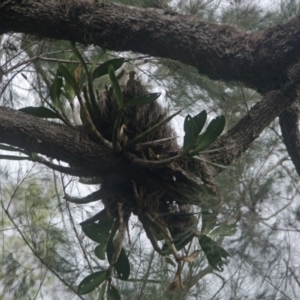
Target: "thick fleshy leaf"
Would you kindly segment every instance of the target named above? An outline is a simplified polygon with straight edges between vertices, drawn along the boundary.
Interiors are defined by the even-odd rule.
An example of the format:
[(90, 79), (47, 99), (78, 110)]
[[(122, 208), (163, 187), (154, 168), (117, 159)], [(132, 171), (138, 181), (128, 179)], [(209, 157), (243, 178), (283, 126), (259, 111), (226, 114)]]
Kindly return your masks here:
[(98, 296), (98, 300), (103, 300), (104, 298), (104, 296), (106, 288), (106, 284), (108, 282), (106, 282), (104, 283), (103, 283), (100, 289)]
[(55, 112), (45, 107), (34, 107), (28, 106), (30, 107), (24, 107), (26, 108), (19, 109), (19, 111), (32, 115), (36, 117), (43, 118), (60, 118), (60, 116)]
[(107, 294), (107, 300), (121, 300), (121, 297), (119, 292), (116, 287), (115, 287), (111, 285), (108, 287)]
[(115, 268), (119, 278), (122, 280), (126, 280), (129, 278), (130, 272), (130, 266), (129, 261), (124, 249), (122, 248), (120, 255), (116, 263)]
[(161, 94), (162, 93), (151, 93), (133, 99), (125, 103), (125, 107), (129, 107), (137, 105), (142, 105), (149, 104), (157, 100)]
[(183, 151), (183, 155), (186, 155), (194, 146), (199, 132), (197, 126), (197, 125), (193, 118), (189, 115), (187, 115), (184, 122), (184, 128), (185, 134), (184, 138)]
[(195, 150), (194, 152), (195, 154), (205, 149), (211, 145), (223, 131), (225, 126), (225, 117), (223, 116), (218, 116), (211, 121), (207, 128), (205, 132), (198, 137), (197, 140)]
[(184, 122), (184, 132), (186, 133), (190, 133), (188, 132), (195, 131), (196, 133), (197, 127), (197, 126), (195, 122), (194, 123), (192, 116), (188, 114), (185, 119)]
[(122, 92), (117, 78), (115, 74), (114, 69), (112, 65), (109, 65), (108, 68), (108, 72), (110, 79), (112, 83), (113, 88), (115, 97), (116, 97), (119, 108), (120, 109), (124, 108), (124, 105)]
[(103, 243), (99, 244), (95, 249), (94, 252), (97, 258), (99, 258), (101, 260), (105, 260), (106, 244), (107, 243)]
[(86, 236), (90, 238), (92, 240), (98, 243), (103, 243), (104, 240), (101, 229), (96, 223), (91, 223), (93, 224), (89, 224), (82, 226), (82, 229)]
[(109, 275), (107, 271), (105, 270), (103, 271), (101, 271), (93, 273), (89, 275), (81, 281), (78, 287), (78, 294), (82, 295), (87, 294), (91, 292), (96, 289), (99, 285), (109, 278)]
[(87, 225), (82, 226), (82, 228), (84, 232), (89, 238), (98, 243), (106, 245), (108, 240), (111, 228), (113, 224), (113, 220), (107, 216), (101, 218), (98, 223), (87, 224)]
[(227, 262), (223, 260), (230, 256), (228, 252), (217, 244), (217, 242), (216, 242), (209, 237), (205, 235), (201, 235), (199, 239), (199, 243), (210, 265), (215, 269), (219, 271), (223, 271), (224, 270), (223, 265), (225, 264), (226, 266)]
[(64, 87), (64, 94), (67, 99), (72, 102), (73, 102), (73, 101), (75, 97), (75, 93), (73, 87), (66, 81), (65, 80)]
[(97, 78), (108, 74), (108, 67), (111, 65), (115, 71), (116, 70), (119, 69), (123, 64), (125, 60), (124, 58), (115, 58), (117, 59), (112, 59), (107, 61), (96, 68), (93, 72), (93, 77), (92, 75), (93, 80)]
[(183, 155), (187, 155), (192, 148), (194, 147), (196, 139), (195, 135), (193, 134), (186, 133), (184, 137), (183, 150)]
[(228, 224), (230, 225), (225, 224), (224, 225), (220, 225), (220, 226), (215, 228), (213, 231), (208, 234), (211, 238), (219, 236), (231, 236), (235, 234), (237, 229), (236, 226), (236, 224)]
[(114, 222), (114, 219), (113, 219), (106, 214), (98, 221), (98, 224), (100, 227), (105, 228), (105, 231), (107, 235), (109, 235), (109, 231), (110, 231)]
[[(119, 279), (123, 280), (127, 280), (129, 278), (130, 272), (130, 266), (129, 261), (124, 249), (122, 248), (118, 259), (115, 265), (115, 269), (117, 273)], [(110, 239), (107, 244), (107, 245), (106, 251), (108, 260), (110, 263), (114, 252), (115, 247), (114, 249), (113, 241)]]
[(217, 221), (216, 214), (210, 211), (203, 211), (202, 214), (202, 231), (207, 231), (207, 232), (211, 230), (215, 227)]
[(77, 91), (78, 93), (78, 86), (79, 86), (75, 78), (67, 68), (67, 67), (61, 64), (59, 66), (60, 72), (61, 70), (62, 75), (65, 79), (73, 88), (76, 94)]
[(197, 127), (197, 135), (199, 135), (203, 128), (206, 122), (207, 116), (207, 112), (204, 110), (197, 115), (193, 117), (193, 121), (194, 121)]
[(50, 88), (50, 97), (55, 108), (58, 108), (59, 106), (59, 101), (61, 93), (61, 89), (63, 85), (62, 75), (60, 69), (58, 69), (55, 76), (54, 80)]

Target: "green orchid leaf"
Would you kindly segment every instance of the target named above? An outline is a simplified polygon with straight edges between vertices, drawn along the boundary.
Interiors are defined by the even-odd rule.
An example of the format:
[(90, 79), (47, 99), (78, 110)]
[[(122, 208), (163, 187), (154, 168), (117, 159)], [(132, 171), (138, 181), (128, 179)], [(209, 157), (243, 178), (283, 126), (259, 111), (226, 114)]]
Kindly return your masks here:
[(106, 245), (108, 241), (109, 235), (113, 224), (113, 220), (108, 216), (106, 215), (100, 219), (98, 223), (94, 223), (85, 225), (82, 226), (82, 229), (86, 235), (88, 237), (92, 240), (98, 243)]
[(125, 104), (125, 107), (129, 107), (139, 105), (143, 105), (152, 103), (158, 99), (160, 97), (161, 93), (151, 93), (133, 99), (129, 101)]
[(59, 107), (59, 101), (61, 93), (61, 90), (63, 86), (63, 82), (62, 75), (60, 69), (58, 69), (55, 76), (54, 80), (50, 88), (50, 97), (55, 108), (58, 109)]
[(114, 69), (112, 65), (109, 65), (108, 68), (108, 72), (110, 79), (112, 83), (113, 88), (115, 97), (116, 97), (119, 108), (120, 109), (124, 108), (124, 105), (122, 92), (117, 78), (115, 74)]
[(204, 110), (197, 115), (192, 118), (195, 123), (197, 127), (197, 135), (199, 135), (203, 128), (206, 122), (207, 116), (207, 112)]
[(225, 224), (217, 227), (207, 235), (212, 238), (214, 237), (221, 236), (231, 236), (235, 234), (237, 230), (236, 224), (228, 224), (230, 225)]
[(216, 242), (209, 237), (205, 235), (201, 235), (199, 239), (199, 243), (210, 265), (215, 269), (219, 271), (223, 271), (224, 270), (223, 265), (225, 264), (226, 266), (227, 262), (223, 260), (230, 256), (228, 252), (217, 244), (217, 242)]
[(116, 70), (120, 68), (123, 64), (125, 60), (124, 58), (115, 58), (117, 59), (112, 59), (107, 61), (96, 68), (93, 72), (92, 76), (93, 80), (97, 78), (108, 74), (108, 69), (110, 65), (112, 66), (114, 70)]
[(206, 231), (208, 232), (214, 228), (215, 226), (217, 221), (216, 214), (210, 211), (202, 211), (202, 231)]
[(64, 88), (64, 94), (67, 99), (72, 102), (73, 102), (73, 101), (75, 97), (75, 93), (73, 88), (66, 80), (63, 86)]
[(189, 133), (196, 132), (197, 130), (197, 126), (192, 117), (188, 114), (185, 119), (184, 122), (184, 131), (185, 133)]
[(197, 138), (195, 150), (192, 154), (196, 154), (203, 150), (207, 148), (220, 136), (224, 129), (225, 125), (225, 117), (223, 116), (218, 116), (211, 121), (206, 130), (206, 131)]
[(106, 289), (107, 282), (106, 282), (102, 284), (98, 295), (98, 300), (103, 300), (104, 298), (104, 296)]
[[(127, 280), (129, 278), (130, 272), (130, 266), (129, 261), (124, 249), (122, 248), (118, 259), (115, 265), (115, 269), (117, 273), (119, 279), (123, 280)], [(110, 239), (107, 244), (106, 252), (107, 254), (108, 261), (111, 262), (113, 254), (115, 250), (113, 243), (114, 242)]]
[(111, 284), (108, 288), (107, 293), (107, 300), (121, 300), (121, 297), (119, 292), (116, 287), (115, 287), (112, 285)]
[(43, 118), (56, 118), (60, 119), (60, 116), (55, 112), (45, 107), (34, 107), (28, 106), (30, 107), (26, 107), (18, 110), (24, 113), (32, 115), (36, 117)]
[(99, 224), (93, 223), (91, 224), (89, 224), (82, 226), (82, 229), (86, 236), (90, 238), (92, 240), (98, 243), (102, 243), (106, 240), (105, 239), (102, 234), (102, 228), (97, 225)]
[(184, 129), (185, 133), (183, 147), (183, 155), (187, 155), (192, 148), (194, 147), (196, 141), (197, 135), (198, 137), (199, 131), (197, 125), (193, 118), (189, 115), (187, 115), (184, 122)]
[(78, 94), (79, 92), (79, 85), (75, 78), (68, 69), (67, 67), (62, 64), (60, 64), (59, 67), (60, 70), (62, 75), (67, 82), (71, 85), (75, 92), (75, 94)]
[(188, 155), (189, 151), (193, 148), (195, 144), (196, 138), (194, 134), (190, 134), (186, 133), (184, 137), (183, 150), (182, 155), (184, 156)]
[(79, 285), (78, 286), (78, 294), (82, 295), (87, 294), (93, 291), (102, 283), (109, 278), (109, 275), (107, 271), (105, 270), (103, 271), (101, 271), (93, 273), (89, 275), (81, 281)]
[(102, 243), (100, 244), (95, 248), (94, 253), (98, 259), (103, 260), (105, 260), (106, 244), (107, 243)]

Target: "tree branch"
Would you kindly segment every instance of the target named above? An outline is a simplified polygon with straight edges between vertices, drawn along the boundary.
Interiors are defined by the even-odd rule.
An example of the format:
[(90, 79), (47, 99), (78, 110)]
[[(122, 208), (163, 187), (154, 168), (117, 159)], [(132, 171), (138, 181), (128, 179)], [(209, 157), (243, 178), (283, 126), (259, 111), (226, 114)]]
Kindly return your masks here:
[(37, 0), (25, 0), (21, 2), (17, 1), (10, 1), (0, 9), (0, 33), (15, 32), (22, 32), (55, 39), (61, 39), (75, 41), (85, 44), (94, 44), (110, 50), (139, 52), (154, 56), (177, 60), (197, 68), (200, 73), (208, 76), (213, 79), (221, 79), (227, 81), (237, 80), (261, 92), (281, 87), (288, 79), (286, 72), (288, 67), (297, 61), (300, 55), (300, 17), (293, 18), (283, 25), (278, 25), (258, 34), (248, 34), (232, 26), (215, 24), (201, 21), (192, 16), (178, 14), (157, 9), (145, 9), (113, 4), (106, 5), (102, 4), (98, 6), (80, 1), (67, 10), (59, 1)]
[(44, 120), (32, 116), (6, 107), (0, 107), (0, 143), (4, 143), (24, 149), (28, 152), (39, 153), (55, 159), (69, 163), (73, 168), (84, 166), (85, 170), (90, 170), (90, 174), (80, 174), (83, 176), (104, 176), (108, 173), (111, 173), (112, 168), (122, 165), (122, 159), (112, 154), (109, 150), (94, 142), (84, 131), (82, 127), (73, 127)]
[(264, 96), (262, 100), (252, 107), (249, 114), (245, 116), (231, 129), (227, 133), (223, 135), (213, 144), (212, 149), (220, 149), (220, 152), (214, 152), (208, 155), (208, 160), (214, 163), (227, 166), (232, 164), (234, 160), (238, 158), (249, 148), (251, 144), (272, 121), (292, 104), (296, 100), (297, 94), (296, 89), (299, 82), (300, 64), (298, 63), (289, 71), (290, 81), (284, 85), (283, 89), (271, 91)]

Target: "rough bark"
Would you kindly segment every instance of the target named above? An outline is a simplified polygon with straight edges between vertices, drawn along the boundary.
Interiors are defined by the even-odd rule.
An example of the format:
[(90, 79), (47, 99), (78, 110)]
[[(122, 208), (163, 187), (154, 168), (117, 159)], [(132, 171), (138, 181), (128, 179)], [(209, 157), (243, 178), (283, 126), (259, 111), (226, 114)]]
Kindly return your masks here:
[[(159, 187), (172, 183), (174, 175), (180, 181), (187, 182), (187, 177), (178, 171), (165, 167), (155, 170), (144, 169), (134, 164), (124, 156), (119, 154), (115, 154), (104, 146), (94, 142), (83, 129), (82, 127), (75, 128), (67, 125), (50, 122), (32, 116), (9, 108), (0, 107), (0, 143), (9, 144), (27, 152), (28, 154), (35, 153), (45, 155), (49, 158), (58, 160), (70, 164), (75, 170), (70, 175), (102, 178), (109, 186), (116, 190), (118, 186), (123, 188), (125, 181), (127, 185), (126, 189), (132, 190), (131, 184), (131, 180), (134, 180), (138, 186), (143, 186), (149, 191), (158, 190)], [(173, 194), (172, 185), (168, 185), (170, 189), (167, 193)], [(76, 168), (78, 168), (78, 174), (76, 174)]]
[(272, 121), (278, 116), (291, 106), (297, 97), (297, 88), (299, 87), (300, 79), (300, 64), (298, 63), (288, 70), (289, 81), (279, 90), (270, 91), (264, 96), (262, 100), (252, 107), (249, 114), (240, 119), (238, 123), (225, 134), (220, 137), (212, 146), (212, 148), (221, 149), (218, 153), (213, 153), (209, 156), (209, 160), (219, 164), (227, 166), (230, 165), (246, 151), (251, 144)]
[(112, 159), (108, 162), (108, 158), (112, 157), (112, 153), (105, 148), (91, 140), (86, 133), (78, 128), (46, 121), (9, 108), (0, 107), (0, 143), (5, 143), (25, 150), (30, 153), (31, 152), (43, 154), (50, 158), (66, 162), (72, 165), (82, 166), (90, 170), (91, 175), (98, 175), (103, 172), (104, 176), (111, 168), (116, 166), (119, 162), (116, 158)]
[(89, 4), (80, 4), (67, 8), (58, 1), (42, 0), (38, 1), (30, 0), (18, 1), (7, 1), (0, 5), (0, 33), (6, 33), (12, 31), (34, 34), (38, 36), (75, 41), (81, 43), (99, 45), (104, 48), (120, 51), (130, 50), (155, 56), (177, 60), (197, 68), (200, 73), (208, 76), (213, 79), (220, 79), (226, 81), (240, 81), (260, 92), (279, 88), (288, 80), (286, 70), (300, 58), (300, 18), (298, 17), (292, 19), (284, 25), (278, 25), (259, 34), (250, 34), (243, 32), (232, 26), (215, 24), (201, 21), (191, 16), (182, 15), (157, 9), (144, 9), (110, 4), (97, 6)]

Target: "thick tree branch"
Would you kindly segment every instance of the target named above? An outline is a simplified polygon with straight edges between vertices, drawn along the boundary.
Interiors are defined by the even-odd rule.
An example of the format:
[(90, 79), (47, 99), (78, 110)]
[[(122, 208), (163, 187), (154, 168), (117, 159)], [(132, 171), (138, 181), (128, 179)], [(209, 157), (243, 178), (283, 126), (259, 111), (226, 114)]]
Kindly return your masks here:
[(191, 16), (181, 15), (157, 9), (144, 9), (111, 4), (98, 6), (89, 4), (73, 6), (67, 9), (59, 1), (37, 0), (26, 0), (22, 1), (9, 1), (0, 8), (0, 33), (13, 32), (23, 32), (45, 37), (75, 41), (86, 44), (95, 44), (107, 49), (122, 51), (128, 50), (176, 60), (196, 67), (200, 73), (205, 74), (213, 79), (221, 79), (227, 81), (236, 80), (241, 81), (259, 91), (266, 91), (279, 88), (288, 80), (286, 70), (292, 64), (296, 62), (300, 55), (300, 17), (296, 17), (285, 24), (273, 27), (260, 34), (248, 34), (228, 25), (220, 25), (201, 21)]
[[(114, 193), (118, 188), (122, 190), (131, 180), (135, 180), (139, 186), (143, 186), (149, 190), (157, 190), (168, 177), (172, 183), (173, 173), (177, 177), (178, 181), (181, 179), (186, 181), (193, 182), (190, 178), (177, 170), (173, 170), (167, 167), (159, 169), (157, 172), (147, 169), (142, 169), (134, 164), (123, 155), (119, 154), (115, 154), (102, 145), (95, 143), (81, 127), (73, 127), (43, 120), (21, 112), (8, 108), (0, 107), (0, 143), (8, 144), (25, 150), (30, 153), (32, 152), (48, 156), (48, 157), (69, 163), (74, 168), (82, 168), (84, 172), (83, 176), (101, 178), (109, 187)], [(90, 170), (90, 174), (86, 174), (84, 170)], [(126, 186), (125, 189), (131, 189), (131, 184), (130, 187)], [(168, 193), (172, 193), (171, 189)], [(67, 172), (71, 171), (68, 168)]]
[(295, 102), (291, 107), (280, 114), (279, 118), (283, 139), (286, 146), (288, 152), (296, 169), (297, 172), (300, 176), (300, 139), (299, 122), (298, 124), (300, 113), (300, 106), (299, 102)]
[(49, 157), (66, 162), (73, 166), (83, 167), (90, 170), (90, 176), (97, 175), (105, 176), (112, 168), (119, 164), (118, 156), (112, 158), (113, 154), (109, 150), (92, 141), (87, 134), (83, 131), (81, 127), (76, 128), (62, 124), (58, 124), (53, 122), (49, 122), (9, 108), (0, 107), (0, 143), (4, 143), (24, 149), (28, 152), (40, 153)]
[(230, 165), (246, 151), (251, 144), (272, 121), (292, 104), (296, 100), (297, 96), (296, 88), (299, 83), (300, 64), (298, 63), (289, 71), (290, 81), (281, 89), (268, 92), (263, 98), (262, 100), (252, 107), (248, 115), (242, 118), (233, 128), (228, 131), (228, 133), (222, 136), (213, 144), (213, 148), (219, 149), (221, 151), (208, 155), (208, 159), (212, 162), (226, 166)]

